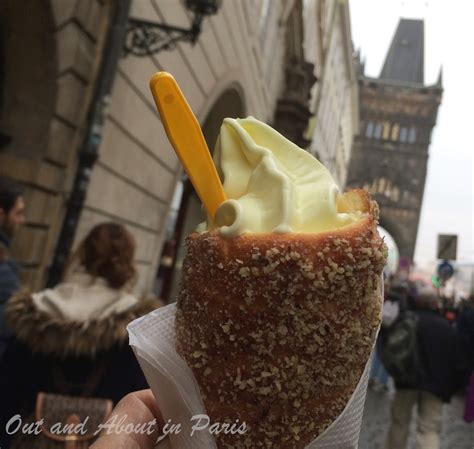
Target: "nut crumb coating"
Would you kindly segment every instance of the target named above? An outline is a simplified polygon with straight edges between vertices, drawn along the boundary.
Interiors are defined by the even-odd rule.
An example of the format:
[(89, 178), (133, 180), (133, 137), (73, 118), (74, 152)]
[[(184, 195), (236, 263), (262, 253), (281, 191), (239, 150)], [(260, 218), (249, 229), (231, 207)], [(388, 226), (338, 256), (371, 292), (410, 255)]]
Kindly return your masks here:
[(204, 404), (212, 422), (227, 423), (246, 422), (248, 430), (244, 435), (218, 434), (216, 438), (218, 448), (247, 448), (302, 449), (325, 430), (344, 409), (359, 381), (372, 348), (381, 317), (381, 275), (386, 259), (386, 248), (376, 229), (378, 211), (374, 202), (368, 202), (369, 215), (354, 224), (331, 232), (312, 234), (261, 234), (243, 235), (230, 239), (222, 238), (217, 231), (189, 235), (176, 316), (176, 349), (191, 368), (200, 387)]

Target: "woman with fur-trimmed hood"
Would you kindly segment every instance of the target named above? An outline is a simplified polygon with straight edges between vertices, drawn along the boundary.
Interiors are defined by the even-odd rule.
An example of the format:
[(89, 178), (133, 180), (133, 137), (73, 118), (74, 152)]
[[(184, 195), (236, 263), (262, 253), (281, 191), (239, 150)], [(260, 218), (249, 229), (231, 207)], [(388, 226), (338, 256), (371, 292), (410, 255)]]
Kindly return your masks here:
[(133, 237), (123, 226), (113, 223), (104, 223), (94, 227), (81, 244), (72, 259), (64, 281), (54, 288), (31, 294), (22, 293), (11, 297), (6, 310), (6, 319), (15, 337), (6, 352), (0, 370), (0, 389), (2, 424), (2, 435), (5, 422), (12, 416), (19, 413), (25, 418), (34, 410), (37, 393), (41, 391), (76, 396), (86, 396), (112, 399), (115, 403), (129, 392), (148, 387), (133, 353), (128, 344), (127, 323), (159, 307), (160, 303), (156, 300), (142, 301), (127, 292), (137, 277), (134, 264), (135, 242)]

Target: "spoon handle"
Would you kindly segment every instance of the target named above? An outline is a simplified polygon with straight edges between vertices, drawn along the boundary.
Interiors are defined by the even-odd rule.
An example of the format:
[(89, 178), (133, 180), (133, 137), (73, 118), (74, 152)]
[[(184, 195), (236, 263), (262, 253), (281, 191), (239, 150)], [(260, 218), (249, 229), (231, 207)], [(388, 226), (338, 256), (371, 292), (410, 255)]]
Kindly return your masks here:
[(150, 87), (168, 138), (190, 179), (198, 195), (211, 218), (214, 219), (217, 208), (227, 199), (199, 123), (172, 75), (166, 72), (158, 72), (150, 79)]

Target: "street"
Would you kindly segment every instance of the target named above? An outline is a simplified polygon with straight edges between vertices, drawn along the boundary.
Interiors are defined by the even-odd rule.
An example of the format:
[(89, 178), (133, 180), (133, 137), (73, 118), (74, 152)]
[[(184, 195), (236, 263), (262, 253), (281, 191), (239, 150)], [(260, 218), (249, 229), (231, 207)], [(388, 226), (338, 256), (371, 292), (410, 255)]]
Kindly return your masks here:
[[(363, 421), (359, 443), (359, 449), (383, 449), (386, 435), (388, 430), (390, 419), (390, 404), (394, 391), (392, 386), (388, 392), (376, 392), (368, 390), (365, 406)], [(464, 407), (464, 398), (458, 395), (453, 398), (450, 404), (445, 404), (443, 412), (443, 424), (441, 438), (441, 445), (440, 449), (472, 449), (474, 446), (474, 424), (466, 424), (462, 418)], [(406, 449), (416, 449), (415, 440), (415, 427), (413, 418), (410, 430), (409, 442)]]

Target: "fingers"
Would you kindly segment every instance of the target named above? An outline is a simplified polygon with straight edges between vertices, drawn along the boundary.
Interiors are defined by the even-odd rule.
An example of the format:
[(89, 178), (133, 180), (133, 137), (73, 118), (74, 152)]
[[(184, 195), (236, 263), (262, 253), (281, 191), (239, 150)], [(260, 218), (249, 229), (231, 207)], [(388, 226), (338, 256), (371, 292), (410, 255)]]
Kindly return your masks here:
[(101, 437), (91, 447), (91, 449), (153, 449), (157, 439), (160, 434), (159, 430), (163, 425), (163, 420), (161, 414), (151, 390), (143, 390), (137, 392), (131, 393), (124, 397), (117, 405), (112, 412), (107, 422), (102, 425), (102, 430)]

